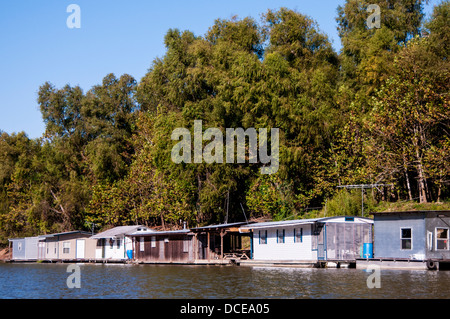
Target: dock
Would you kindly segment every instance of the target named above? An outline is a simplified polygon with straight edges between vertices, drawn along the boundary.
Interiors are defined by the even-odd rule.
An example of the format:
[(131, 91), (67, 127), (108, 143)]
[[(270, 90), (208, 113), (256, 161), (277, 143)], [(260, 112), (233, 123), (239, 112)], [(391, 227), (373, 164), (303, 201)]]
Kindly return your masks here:
[(378, 258), (364, 259), (356, 259), (356, 269), (366, 269), (371, 266), (375, 266), (381, 269), (411, 270), (450, 270), (450, 259), (434, 259), (422, 260), (407, 258)]

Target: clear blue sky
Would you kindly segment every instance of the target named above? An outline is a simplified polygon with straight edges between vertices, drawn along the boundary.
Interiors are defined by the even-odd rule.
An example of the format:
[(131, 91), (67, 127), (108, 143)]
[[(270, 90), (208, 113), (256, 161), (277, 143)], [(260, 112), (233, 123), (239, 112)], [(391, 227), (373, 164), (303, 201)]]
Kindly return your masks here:
[[(44, 131), (44, 126), (36, 99), (39, 86), (48, 81), (60, 88), (67, 84), (74, 86), (79, 85), (85, 92), (95, 85), (101, 83), (103, 77), (109, 73), (113, 73), (117, 76), (127, 73), (133, 76), (138, 82), (144, 76), (154, 59), (163, 56), (165, 52), (163, 41), (166, 31), (170, 28), (193, 31), (195, 35), (204, 35), (217, 18), (229, 18), (234, 15), (241, 17), (251, 16), (259, 22), (261, 14), (270, 9), (286, 7), (308, 15), (318, 22), (320, 29), (329, 36), (337, 52), (342, 48), (337, 33), (335, 20), (337, 7), (344, 4), (346, 0), (322, 0), (318, 1), (296, 0), (224, 0), (220, 1), (212, 0), (167, 0), (163, 1), (143, 0), (33, 0), (2, 1), (0, 9), (0, 130), (10, 133), (24, 131), (32, 138), (40, 137)], [(81, 29), (69, 29), (65, 23), (70, 14), (66, 12), (67, 5), (78, 4), (81, 9)], [(427, 14), (438, 1), (431, 0), (426, 9)]]

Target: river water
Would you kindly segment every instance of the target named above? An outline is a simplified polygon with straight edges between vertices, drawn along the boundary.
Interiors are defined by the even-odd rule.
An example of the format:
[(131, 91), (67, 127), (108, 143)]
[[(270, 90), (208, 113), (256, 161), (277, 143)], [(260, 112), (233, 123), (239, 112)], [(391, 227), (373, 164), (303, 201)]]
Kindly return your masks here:
[(425, 271), (381, 270), (379, 276), (381, 288), (368, 288), (367, 281), (372, 272), (356, 269), (278, 268), (269, 267), (265, 268), (236, 266), (136, 265), (118, 264), (78, 264), (80, 288), (69, 288), (66, 281), (73, 272), (67, 272), (69, 264), (15, 263), (0, 263), (0, 298), (54, 299), (103, 298), (107, 299), (122, 298), (130, 299), (155, 298), (173, 299), (178, 298), (201, 299), (218, 298), (222, 299), (243, 298), (311, 299), (360, 298), (366, 299), (377, 298), (402, 298), (441, 299), (450, 297), (450, 271)]

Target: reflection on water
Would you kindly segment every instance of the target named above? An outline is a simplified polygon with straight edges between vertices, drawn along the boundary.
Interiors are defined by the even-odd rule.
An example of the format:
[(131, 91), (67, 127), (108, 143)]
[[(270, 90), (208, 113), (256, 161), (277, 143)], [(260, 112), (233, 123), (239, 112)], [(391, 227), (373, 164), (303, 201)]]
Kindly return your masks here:
[(209, 266), (140, 265), (106, 264), (80, 264), (81, 289), (69, 289), (65, 283), (70, 273), (66, 272), (68, 264), (0, 264), (0, 298), (130, 298), (134, 299), (145, 298), (221, 298), (225, 299), (238, 298), (450, 298), (450, 271), (424, 271), (380, 270), (381, 288), (368, 289), (366, 280), (372, 272), (356, 269), (334, 269), (296, 268)]

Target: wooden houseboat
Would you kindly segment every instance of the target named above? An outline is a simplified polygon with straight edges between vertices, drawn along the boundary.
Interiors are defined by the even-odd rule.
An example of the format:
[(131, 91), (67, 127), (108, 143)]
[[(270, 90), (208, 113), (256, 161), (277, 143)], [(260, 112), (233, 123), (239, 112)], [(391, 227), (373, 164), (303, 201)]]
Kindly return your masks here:
[(250, 245), (250, 234), (247, 230), (242, 230), (241, 226), (249, 224), (246, 222), (236, 222), (192, 228), (191, 230), (194, 234), (195, 238), (194, 243), (194, 250), (196, 263), (228, 263), (243, 259), (249, 259), (251, 250)]
[(163, 231), (138, 231), (127, 235), (133, 240), (133, 260), (139, 263), (194, 263), (195, 259), (194, 252), (194, 235), (190, 230), (184, 229), (183, 230)]

